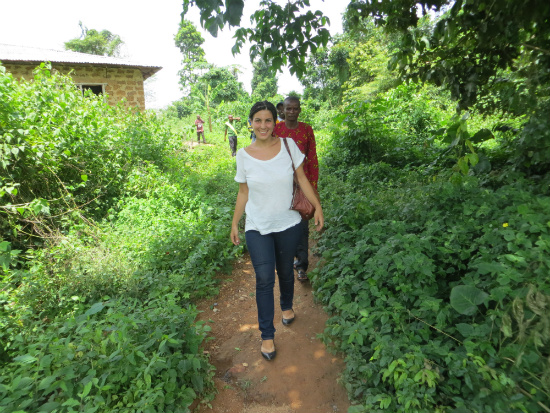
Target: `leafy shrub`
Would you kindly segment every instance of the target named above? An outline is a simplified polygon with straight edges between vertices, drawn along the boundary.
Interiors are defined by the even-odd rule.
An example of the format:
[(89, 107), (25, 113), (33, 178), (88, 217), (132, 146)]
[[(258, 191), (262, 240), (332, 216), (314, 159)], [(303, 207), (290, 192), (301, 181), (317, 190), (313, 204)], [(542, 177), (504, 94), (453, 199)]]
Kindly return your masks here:
[(442, 99), (436, 95), (434, 91), (427, 88), (421, 89), (416, 85), (412, 84), (387, 91), (371, 101), (358, 101), (348, 106), (343, 113), (334, 119), (340, 125), (342, 130), (333, 141), (333, 148), (324, 161), (330, 169), (343, 169), (344, 171), (348, 168), (361, 163), (385, 162), (393, 166), (420, 165), (432, 158), (438, 148), (432, 145), (430, 131), (439, 128), (442, 122), (450, 116), (445, 109), (440, 108)]
[[(35, 83), (15, 82), (10, 74), (0, 76), (0, 91), (7, 97), (0, 102), (7, 110), (0, 115), (2, 146), (0, 195), (5, 202), (0, 211), (10, 219), (1, 221), (0, 257), (0, 411), (164, 411), (187, 412), (192, 401), (212, 397), (212, 368), (198, 350), (208, 328), (193, 324), (196, 316), (192, 302), (215, 291), (216, 278), (242, 249), (234, 247), (227, 237), (237, 188), (233, 180), (235, 164), (226, 147), (205, 146), (189, 151), (184, 146), (175, 120), (170, 124), (152, 114), (135, 114), (120, 108), (112, 108), (91, 95), (84, 99), (67, 78), (52, 76), (45, 65), (36, 72)], [(32, 220), (35, 239), (31, 244), (21, 233)]]
[(20, 411), (95, 412), (190, 412), (189, 407), (198, 395), (212, 390), (212, 367), (199, 353), (199, 347), (208, 330), (207, 326), (192, 324), (197, 314), (195, 309), (184, 309), (176, 305), (173, 294), (167, 294), (144, 303), (137, 299), (121, 299), (102, 301), (84, 309), (81, 304), (72, 316), (55, 318), (48, 326), (32, 323), (18, 338), (15, 344), (20, 355), (0, 370), (0, 406), (5, 413)]
[(70, 78), (51, 74), (47, 66), (43, 64), (35, 72), (34, 82), (17, 81), (0, 69), (0, 93), (2, 97), (2, 110), (0, 114), (0, 167), (2, 171), (0, 184), (1, 214), (0, 235), (17, 247), (37, 239), (27, 234), (49, 237), (58, 235), (59, 231), (84, 215), (101, 218), (121, 193), (124, 181), (133, 164), (145, 161), (153, 162), (162, 167), (173, 142), (171, 132), (152, 114), (133, 113), (121, 107), (113, 108), (102, 102), (102, 98), (90, 95), (84, 97), (74, 86)]
[(513, 164), (519, 169), (526, 172), (530, 175), (543, 175), (550, 170), (550, 121), (548, 115), (550, 111), (550, 103), (548, 101), (540, 105), (538, 111), (529, 121), (522, 130), (518, 141), (514, 143), (515, 154), (512, 158)]
[(327, 229), (319, 244), (319, 250), (323, 255), (323, 265), (315, 272), (313, 285), (317, 296), (332, 315), (325, 331), (325, 340), (346, 355), (345, 383), (351, 397), (359, 402), (349, 411), (438, 412), (448, 411), (491, 412), (539, 412), (550, 395), (550, 367), (548, 363), (550, 336), (548, 312), (541, 310), (549, 304), (550, 284), (547, 275), (550, 269), (550, 198), (533, 191), (529, 181), (522, 180), (495, 190), (480, 187), (475, 179), (467, 178), (459, 185), (436, 181), (430, 184), (419, 184), (421, 180), (399, 180), (396, 185), (370, 185), (341, 188), (341, 182), (331, 181), (325, 192), (339, 191), (341, 195), (327, 212), (329, 217)]

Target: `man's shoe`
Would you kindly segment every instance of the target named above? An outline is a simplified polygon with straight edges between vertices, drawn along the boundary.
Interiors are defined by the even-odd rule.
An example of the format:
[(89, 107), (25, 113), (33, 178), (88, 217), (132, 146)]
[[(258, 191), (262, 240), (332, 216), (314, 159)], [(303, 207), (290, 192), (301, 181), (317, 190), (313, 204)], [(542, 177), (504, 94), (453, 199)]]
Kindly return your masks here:
[(298, 271), (298, 278), (297, 276), (298, 281), (303, 282), (307, 281), (309, 280), (305, 271), (301, 269), (299, 270)]

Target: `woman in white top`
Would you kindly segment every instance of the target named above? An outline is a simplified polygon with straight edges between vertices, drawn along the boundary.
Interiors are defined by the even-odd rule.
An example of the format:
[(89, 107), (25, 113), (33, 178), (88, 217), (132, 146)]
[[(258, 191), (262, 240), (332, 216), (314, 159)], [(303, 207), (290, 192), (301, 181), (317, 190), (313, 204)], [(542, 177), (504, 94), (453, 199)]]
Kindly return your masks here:
[[(246, 212), (245, 237), (256, 275), (256, 297), (259, 326), (262, 340), (261, 353), (265, 359), (272, 360), (276, 354), (274, 343), (274, 298), (275, 268), (279, 279), (281, 308), (283, 325), (290, 325), (295, 319), (293, 308), (294, 280), (293, 260), (300, 237), (300, 226), (301, 218), (298, 212), (290, 209), (293, 187), (293, 176), (292, 161), (281, 138), (275, 137), (273, 131), (277, 114), (275, 106), (267, 101), (255, 103), (248, 115), (257, 139), (249, 147), (239, 149), (236, 157), (237, 171), (235, 180), (240, 184), (232, 223), (231, 240), (236, 245), (240, 244), (238, 224), (244, 212)], [(321, 205), (303, 171), (304, 156), (291, 138), (287, 142), (294, 161), (299, 183), (308, 200), (316, 207), (314, 219), (317, 230), (321, 230), (324, 224), (324, 219)]]

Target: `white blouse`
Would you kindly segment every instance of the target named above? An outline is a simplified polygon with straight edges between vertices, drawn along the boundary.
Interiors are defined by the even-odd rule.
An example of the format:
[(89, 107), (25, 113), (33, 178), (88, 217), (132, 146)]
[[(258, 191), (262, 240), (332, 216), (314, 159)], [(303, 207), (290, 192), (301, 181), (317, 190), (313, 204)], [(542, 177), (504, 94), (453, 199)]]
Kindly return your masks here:
[[(245, 231), (254, 230), (258, 231), (263, 235), (283, 231), (299, 223), (301, 218), (298, 212), (290, 209), (292, 199), (293, 181), (293, 171), (290, 157), (281, 137), (281, 150), (274, 158), (267, 160), (260, 160), (251, 156), (242, 147), (236, 154), (237, 170), (235, 181), (239, 183), (247, 183), (249, 191), (245, 210), (246, 216)], [(290, 151), (296, 168), (301, 165), (305, 157), (291, 138), (287, 138)]]

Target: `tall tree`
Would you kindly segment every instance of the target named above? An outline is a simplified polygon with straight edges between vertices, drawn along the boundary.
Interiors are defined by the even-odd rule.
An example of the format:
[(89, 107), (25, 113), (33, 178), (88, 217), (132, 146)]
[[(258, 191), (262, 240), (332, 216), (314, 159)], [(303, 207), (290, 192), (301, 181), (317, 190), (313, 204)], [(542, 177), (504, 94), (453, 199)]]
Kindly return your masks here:
[(242, 84), (234, 73), (234, 67), (217, 67), (213, 65), (209, 65), (209, 70), (197, 79), (197, 83), (203, 85), (202, 88), (204, 91), (204, 85), (209, 85), (213, 91), (217, 89), (218, 85), (222, 84), (225, 86), (218, 91), (217, 91), (215, 96), (211, 97), (210, 104), (216, 106), (223, 102), (236, 101), (247, 95)]
[[(289, 63), (290, 72), (301, 76), (306, 68), (306, 59), (308, 51), (314, 52), (320, 45), (326, 46), (330, 36), (329, 31), (324, 27), (329, 23), (329, 19), (320, 12), (304, 11), (309, 5), (309, 0), (289, 0), (282, 6), (271, 0), (261, 0), (258, 9), (251, 17), (252, 28), (240, 28), (235, 33), (236, 43), (232, 50), (234, 54), (238, 53), (247, 41), (251, 42), (250, 56), (252, 61), (260, 56), (266, 61), (270, 61), (273, 69), (277, 70)], [(245, 0), (183, 0), (183, 17), (191, 6), (199, 7), (201, 14), (201, 23), (214, 37), (226, 24), (230, 26), (240, 26)]]
[[(359, 27), (365, 18), (373, 17), (377, 24), (401, 35), (401, 43), (392, 56), (392, 64), (400, 73), (403, 79), (421, 80), (447, 86), (462, 108), (473, 104), (479, 96), (498, 83), (499, 70), (521, 71), (530, 77), (529, 87), (534, 89), (550, 82), (550, 48), (550, 2), (543, 0), (510, 1), (506, 0), (349, 0), (348, 11), (349, 28)], [(259, 8), (251, 17), (252, 28), (238, 28), (233, 52), (238, 54), (247, 39), (252, 43), (250, 54), (252, 58), (260, 55), (277, 69), (288, 63), (291, 71), (301, 77), (306, 71), (306, 55), (321, 46), (326, 46), (330, 36), (325, 27), (329, 20), (319, 11), (304, 10), (309, 6), (309, 0), (290, 0), (281, 7), (272, 0), (261, 0)], [(215, 36), (224, 25), (240, 26), (245, 0), (183, 0), (183, 15), (192, 4), (201, 10), (201, 23)], [(419, 15), (440, 14), (434, 25), (423, 25)]]
[(308, 63), (306, 71), (300, 80), (304, 88), (304, 99), (311, 99), (320, 103), (327, 102), (331, 107), (340, 104), (342, 99), (342, 86), (349, 76), (349, 67), (348, 60), (350, 51), (348, 49), (346, 43), (342, 42), (336, 44), (329, 48), (322, 47), (308, 57)]
[(202, 47), (204, 39), (193, 24), (193, 23), (187, 20), (181, 20), (178, 32), (174, 38), (175, 44), (180, 50), (183, 56), (182, 63), (182, 68), (179, 72), (180, 78), (180, 84), (183, 90), (189, 91), (191, 87), (197, 80), (200, 75), (201, 70), (206, 69), (205, 53)]
[(275, 73), (271, 70), (270, 65), (264, 60), (260, 58), (253, 62), (253, 75), (251, 83), (252, 97), (254, 101), (270, 98), (278, 94), (278, 81)]
[(100, 32), (94, 29), (89, 29), (80, 22), (78, 23), (82, 31), (80, 38), (75, 38), (64, 43), (65, 49), (83, 53), (107, 56), (118, 56), (123, 42), (119, 36), (114, 34), (107, 30), (103, 30)]
[[(377, 23), (388, 31), (400, 34), (400, 43), (392, 56), (391, 67), (396, 68), (404, 79), (420, 80), (446, 86), (462, 108), (470, 107), (477, 99), (508, 80), (500, 78), (502, 71), (521, 72), (532, 77), (531, 88), (550, 81), (550, 71), (546, 70), (550, 65), (550, 3), (545, 0), (527, 0), (520, 2), (504, 0), (431, 0), (426, 1), (404, 0), (380, 0), (376, 2), (365, 0), (352, 3), (347, 10), (352, 28), (371, 15)], [(426, 18), (434, 14), (438, 15), (433, 23)]]

